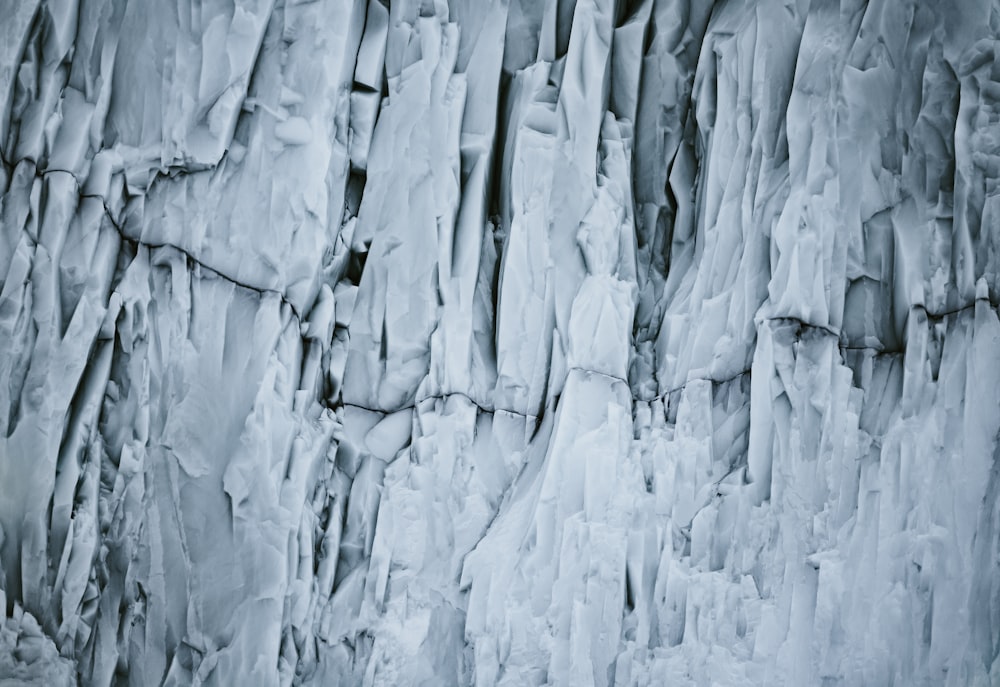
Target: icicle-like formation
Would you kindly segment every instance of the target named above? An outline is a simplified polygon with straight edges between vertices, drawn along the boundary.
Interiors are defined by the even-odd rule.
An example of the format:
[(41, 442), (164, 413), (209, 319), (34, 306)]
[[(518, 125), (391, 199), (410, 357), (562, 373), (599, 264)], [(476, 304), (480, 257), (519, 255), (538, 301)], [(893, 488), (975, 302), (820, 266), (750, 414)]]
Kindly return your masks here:
[(1000, 685), (1000, 4), (995, 0), (282, 0), (0, 0), (0, 658), (0, 683), (51, 685), (550, 685), (609, 687), (672, 685)]

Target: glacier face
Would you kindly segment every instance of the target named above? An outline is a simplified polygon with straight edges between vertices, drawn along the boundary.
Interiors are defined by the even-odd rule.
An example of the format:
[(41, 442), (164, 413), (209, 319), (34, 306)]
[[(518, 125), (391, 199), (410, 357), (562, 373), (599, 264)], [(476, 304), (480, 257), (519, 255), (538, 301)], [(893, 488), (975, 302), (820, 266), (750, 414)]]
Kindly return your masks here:
[(1000, 685), (1000, 4), (994, 0), (398, 0), (0, 0), (0, 601), (0, 684), (169, 685)]

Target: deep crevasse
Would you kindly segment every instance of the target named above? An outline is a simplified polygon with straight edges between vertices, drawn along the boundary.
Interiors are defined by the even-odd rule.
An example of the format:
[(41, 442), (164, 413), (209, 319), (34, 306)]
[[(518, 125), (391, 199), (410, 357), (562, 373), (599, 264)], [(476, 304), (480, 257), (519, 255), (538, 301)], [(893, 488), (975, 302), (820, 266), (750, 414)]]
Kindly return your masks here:
[(1000, 76), (1000, 4), (994, 1), (625, 0), (277, 1), (0, 0), (0, 564), (0, 679), (16, 684), (653, 685), (1000, 685)]

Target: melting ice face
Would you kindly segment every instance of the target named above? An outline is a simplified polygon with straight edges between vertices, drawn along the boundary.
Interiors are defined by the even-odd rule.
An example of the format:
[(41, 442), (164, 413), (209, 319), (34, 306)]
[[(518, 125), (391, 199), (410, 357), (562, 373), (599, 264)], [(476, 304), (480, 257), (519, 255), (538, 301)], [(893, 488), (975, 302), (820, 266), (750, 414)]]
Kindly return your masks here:
[(51, 685), (771, 685), (1000, 684), (1000, 323), (996, 314), (1000, 285), (1000, 4), (993, 0), (945, 3), (662, 0), (338, 0), (302, 1), (0, 0), (0, 606), (0, 683)]

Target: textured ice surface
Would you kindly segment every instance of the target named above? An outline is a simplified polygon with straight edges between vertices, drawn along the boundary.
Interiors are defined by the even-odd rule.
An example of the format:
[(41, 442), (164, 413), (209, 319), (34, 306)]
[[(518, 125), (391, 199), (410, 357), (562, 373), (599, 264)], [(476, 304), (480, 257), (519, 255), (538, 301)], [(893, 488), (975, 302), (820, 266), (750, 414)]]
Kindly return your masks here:
[(0, 0), (0, 607), (0, 685), (368, 685), (391, 686), (1000, 685), (1000, 1), (988, 0)]

